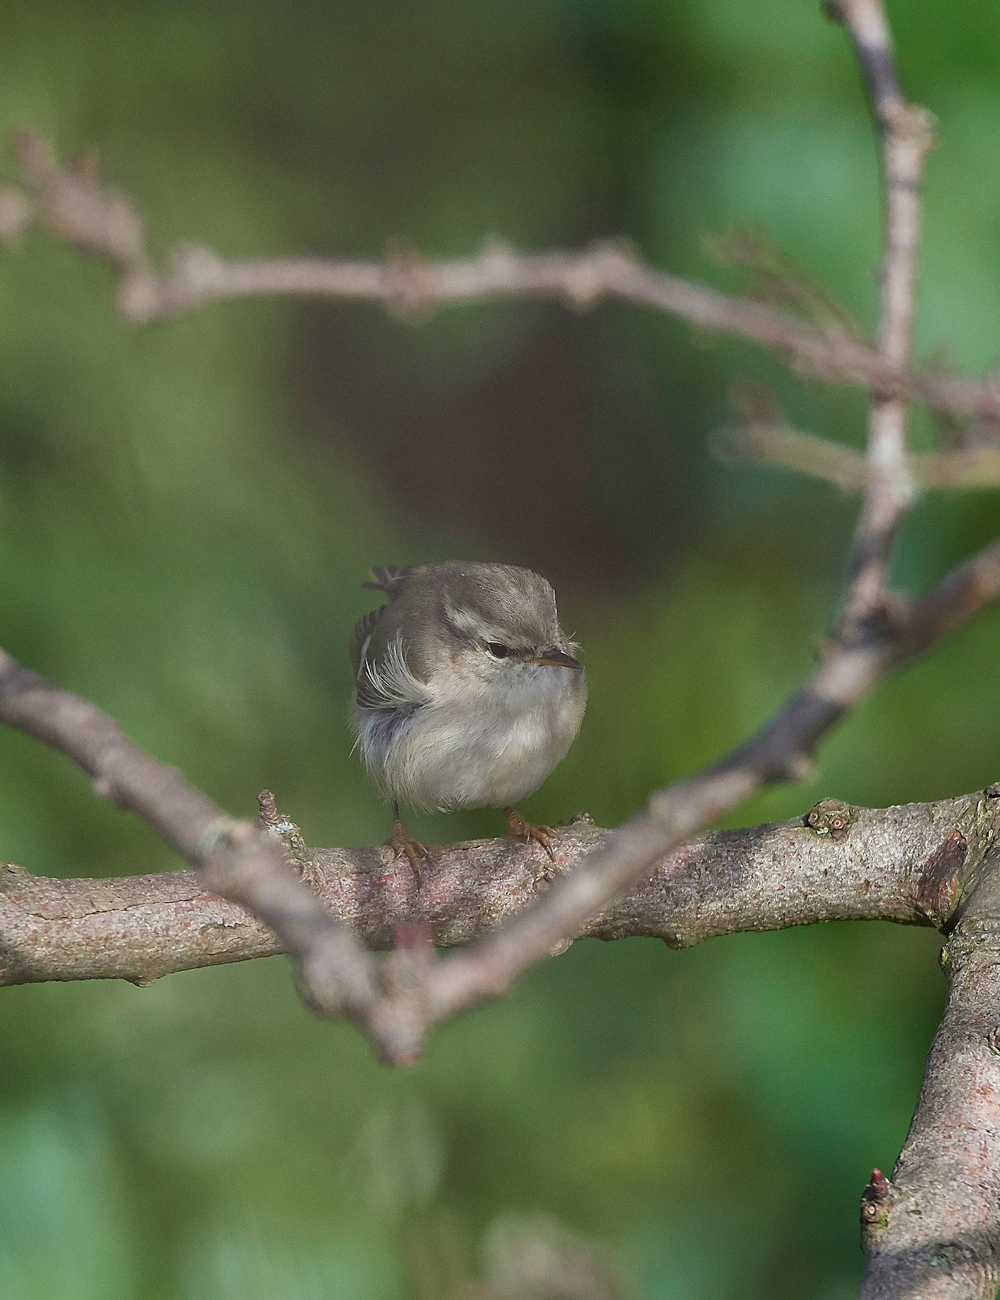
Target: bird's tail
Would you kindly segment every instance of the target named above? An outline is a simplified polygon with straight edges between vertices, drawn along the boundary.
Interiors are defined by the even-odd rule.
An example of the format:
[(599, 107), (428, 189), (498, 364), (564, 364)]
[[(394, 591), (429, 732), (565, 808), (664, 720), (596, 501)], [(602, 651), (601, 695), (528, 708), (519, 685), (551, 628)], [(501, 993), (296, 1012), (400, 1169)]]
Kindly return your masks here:
[(413, 572), (413, 567), (385, 566), (372, 566), (372, 581), (366, 581), (361, 584), (363, 588), (382, 591), (391, 596), (395, 595), (400, 587)]

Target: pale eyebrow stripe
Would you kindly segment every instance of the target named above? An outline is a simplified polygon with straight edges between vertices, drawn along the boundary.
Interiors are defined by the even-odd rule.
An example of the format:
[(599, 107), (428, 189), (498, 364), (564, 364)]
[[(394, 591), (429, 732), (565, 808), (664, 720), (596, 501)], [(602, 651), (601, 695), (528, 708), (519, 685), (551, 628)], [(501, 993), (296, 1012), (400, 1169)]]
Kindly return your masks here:
[(473, 611), (455, 604), (449, 595), (445, 593), (443, 604), (445, 616), (449, 623), (458, 631), (473, 634), (488, 640), (500, 640), (495, 628), (488, 624)]

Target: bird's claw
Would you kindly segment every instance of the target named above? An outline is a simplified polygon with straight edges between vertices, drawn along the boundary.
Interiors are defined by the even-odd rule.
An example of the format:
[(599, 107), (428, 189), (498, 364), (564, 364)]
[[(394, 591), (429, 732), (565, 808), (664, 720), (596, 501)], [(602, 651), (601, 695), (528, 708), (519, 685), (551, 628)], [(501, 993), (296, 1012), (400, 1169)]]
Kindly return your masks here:
[(506, 808), (505, 812), (507, 817), (509, 833), (512, 837), (522, 839), (528, 844), (533, 840), (537, 842), (544, 848), (550, 860), (555, 861), (555, 856), (551, 846), (555, 833), (551, 827), (530, 823), (512, 808)]
[(385, 842), (385, 846), (392, 848), (395, 859), (405, 856), (408, 860), (419, 890), (422, 882), (419, 866), (421, 857), (431, 863), (435, 862), (433, 856), (429, 850), (412, 836), (399, 819), (394, 821), (390, 839)]

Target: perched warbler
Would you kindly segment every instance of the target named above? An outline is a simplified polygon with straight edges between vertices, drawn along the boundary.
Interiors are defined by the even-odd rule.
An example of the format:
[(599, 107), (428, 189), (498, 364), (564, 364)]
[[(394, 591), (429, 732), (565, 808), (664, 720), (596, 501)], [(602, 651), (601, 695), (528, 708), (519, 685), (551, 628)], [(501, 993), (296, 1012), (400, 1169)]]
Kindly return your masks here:
[(582, 722), (587, 694), (585, 675), (572, 643), (559, 627), (554, 590), (544, 578), (526, 569), (498, 564), (452, 561), (410, 568), (376, 567), (366, 587), (386, 593), (388, 601), (356, 623), (350, 647), (355, 682), (353, 724), (368, 773), (394, 809), (391, 844), (397, 855), (406, 854), (419, 883), (419, 858), (431, 856), (400, 822), (399, 803), (420, 808), (499, 806), (506, 812), (510, 834), (539, 842), (552, 858), (552, 829), (528, 823), (512, 805), (535, 790), (566, 754)]

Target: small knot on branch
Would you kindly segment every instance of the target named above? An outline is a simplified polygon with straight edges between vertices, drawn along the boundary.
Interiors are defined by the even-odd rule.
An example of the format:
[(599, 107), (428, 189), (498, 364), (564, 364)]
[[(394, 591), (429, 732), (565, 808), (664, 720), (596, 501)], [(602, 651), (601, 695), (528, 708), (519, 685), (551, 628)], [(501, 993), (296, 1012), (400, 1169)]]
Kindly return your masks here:
[(827, 798), (818, 802), (805, 817), (806, 824), (819, 836), (828, 836), (834, 840), (842, 840), (847, 836), (852, 820), (852, 812), (849, 804), (834, 798)]
[(967, 855), (968, 847), (966, 839), (958, 828), (951, 831), (927, 861), (917, 884), (917, 904), (923, 914), (937, 926), (945, 924), (951, 917), (959, 891), (959, 877)]
[(398, 241), (391, 241), (386, 245), (384, 276), (387, 303), (389, 311), (398, 318), (413, 323), (422, 322), (429, 318), (434, 297), (433, 269), (418, 251), (410, 246)]
[(17, 155), (31, 183), (39, 193), (34, 213), (40, 225), (51, 233), (85, 250), (101, 256), (131, 274), (147, 268), (142, 220), (128, 201), (100, 187), (96, 155), (83, 154), (67, 168), (60, 168), (48, 143), (32, 131), (22, 131), (14, 138)]
[[(842, 651), (855, 649), (860, 646), (906, 645), (913, 623), (913, 602), (903, 593), (884, 590), (873, 597), (868, 605), (857, 611), (849, 607), (833, 638), (835, 648)], [(879, 539), (875, 538), (856, 549), (854, 574), (856, 581), (878, 565)]]
[(870, 1225), (877, 1221), (883, 1213), (883, 1207), (889, 1196), (891, 1185), (890, 1181), (878, 1168), (874, 1168), (869, 1182), (862, 1194), (861, 1203), (861, 1212), (862, 1222)]
[(580, 256), (567, 262), (562, 279), (565, 293), (570, 305), (582, 310), (591, 308), (606, 294), (624, 289), (631, 280), (639, 263), (637, 252), (629, 242), (624, 240), (598, 241)]
[(866, 1254), (870, 1252), (888, 1226), (888, 1201), (892, 1187), (890, 1180), (876, 1167), (872, 1172), (870, 1180), (862, 1193), (860, 1215), (862, 1247)]
[(889, 100), (879, 107), (880, 117), (893, 138), (900, 143), (910, 145), (922, 156), (936, 148), (939, 142), (936, 119), (931, 112), (919, 105), (899, 100)]
[(288, 817), (278, 811), (273, 793), (269, 790), (262, 790), (257, 797), (259, 812), (258, 822), (263, 830), (282, 845), (288, 855), (288, 859), (297, 871), (303, 882), (314, 889), (320, 890), (326, 885), (326, 874), (312, 856), (299, 827)]
[(263, 790), (258, 794), (259, 820), (261, 826), (290, 847), (303, 850), (307, 847), (299, 827), (286, 816), (278, 812), (274, 795), (270, 790)]
[(223, 296), (227, 287), (226, 271), (222, 260), (209, 250), (193, 244), (182, 244), (174, 251), (169, 273), (165, 279), (158, 277), (144, 262), (135, 266), (125, 278), (119, 291), (118, 306), (123, 315), (138, 324), (163, 315), (179, 313), (191, 306)]

